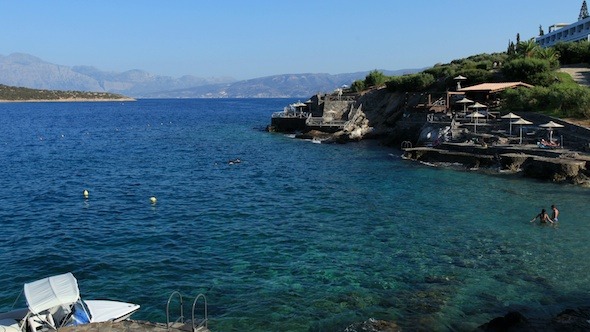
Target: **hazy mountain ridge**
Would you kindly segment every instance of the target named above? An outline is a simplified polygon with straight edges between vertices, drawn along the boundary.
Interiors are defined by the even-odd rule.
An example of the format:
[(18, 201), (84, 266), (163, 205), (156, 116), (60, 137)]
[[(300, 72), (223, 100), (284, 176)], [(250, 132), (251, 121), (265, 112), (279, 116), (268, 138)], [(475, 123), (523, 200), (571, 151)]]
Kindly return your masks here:
[[(349, 85), (356, 80), (363, 79), (370, 71), (334, 75), (322, 73), (290, 74), (276, 75), (240, 81), (228, 77), (204, 78), (188, 75), (177, 78), (156, 75), (140, 70), (131, 70), (119, 73), (103, 71), (91, 66), (75, 66), (71, 67), (49, 63), (31, 55), (20, 53), (14, 53), (7, 56), (0, 55), (0, 84), (37, 89), (90, 91), (115, 93), (137, 98), (258, 98), (281, 97), (306, 97), (321, 92), (330, 92), (343, 85)], [(420, 69), (407, 69), (395, 71), (380, 70), (387, 75), (400, 75), (420, 71)]]
[[(344, 85), (350, 86), (353, 81), (360, 79), (364, 79), (370, 71), (332, 75), (324, 73), (316, 74), (311, 73), (301, 74), (287, 74), (277, 75), (240, 81), (228, 84), (207, 85), (193, 88), (164, 91), (143, 96), (147, 98), (281, 98), (300, 97), (305, 98), (318, 93), (322, 93), (330, 92)], [(393, 71), (381, 70), (386, 75), (392, 76), (418, 72), (422, 69), (405, 69), (403, 70)]]
[(167, 76), (159, 76), (140, 70), (131, 70), (120, 73), (103, 71), (91, 66), (77, 66), (71, 67), (53, 64), (31, 55), (20, 53), (14, 53), (7, 56), (0, 55), (0, 84), (37, 89), (62, 90), (72, 90), (115, 93), (135, 97), (148, 93), (165, 90), (186, 88), (210, 84), (234, 82), (235, 79), (226, 77), (214, 78), (203, 78), (187, 75), (180, 78), (175, 78)]

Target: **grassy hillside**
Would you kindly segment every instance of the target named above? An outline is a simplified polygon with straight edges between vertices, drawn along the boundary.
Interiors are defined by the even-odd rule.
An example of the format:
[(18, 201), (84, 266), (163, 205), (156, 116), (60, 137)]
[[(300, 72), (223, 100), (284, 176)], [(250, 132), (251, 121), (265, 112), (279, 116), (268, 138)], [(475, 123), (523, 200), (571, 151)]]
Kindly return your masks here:
[(42, 90), (8, 86), (4, 85), (0, 85), (0, 101), (82, 101), (87, 100), (91, 101), (110, 100), (131, 100), (131, 98), (116, 94), (95, 92), (69, 91), (49, 90)]
[(502, 111), (535, 111), (558, 117), (584, 119), (590, 118), (590, 88), (578, 84), (566, 73), (558, 72), (561, 65), (582, 62), (587, 63), (590, 59), (590, 42), (561, 43), (551, 48), (541, 48), (531, 40), (510, 46), (506, 53), (481, 54), (443, 64), (438, 64), (419, 73), (395, 77), (388, 77), (377, 71), (371, 72), (365, 79), (354, 82), (351, 89), (358, 92), (371, 87), (386, 86), (389, 91), (403, 93), (442, 93), (453, 90), (456, 84), (454, 77), (461, 75), (468, 78), (463, 87), (485, 82), (520, 81), (531, 84), (533, 88), (521, 88), (508, 90), (500, 95), (499, 106)]

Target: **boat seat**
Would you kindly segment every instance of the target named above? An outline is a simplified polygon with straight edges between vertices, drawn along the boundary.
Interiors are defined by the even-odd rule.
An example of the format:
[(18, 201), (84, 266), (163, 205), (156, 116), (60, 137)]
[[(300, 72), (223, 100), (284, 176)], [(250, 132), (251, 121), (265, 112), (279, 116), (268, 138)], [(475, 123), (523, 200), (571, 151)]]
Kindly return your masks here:
[(44, 315), (38, 315), (32, 316), (28, 318), (29, 331), (34, 332), (46, 330), (49, 328), (52, 329), (56, 329), (55, 324), (53, 318), (51, 314), (46, 314)]

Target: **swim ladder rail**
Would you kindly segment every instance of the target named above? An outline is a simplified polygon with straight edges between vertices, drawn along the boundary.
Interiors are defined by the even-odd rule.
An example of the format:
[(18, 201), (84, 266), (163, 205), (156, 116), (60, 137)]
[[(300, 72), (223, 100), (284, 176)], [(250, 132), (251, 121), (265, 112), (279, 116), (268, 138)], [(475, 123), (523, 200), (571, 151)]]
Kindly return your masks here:
[[(166, 322), (167, 330), (170, 331), (172, 327), (179, 325), (185, 326), (187, 328), (188, 322), (185, 321), (184, 312), (184, 304), (183, 297), (179, 291), (174, 291), (170, 296), (167, 302), (166, 311)], [(191, 318), (190, 322), (192, 326), (192, 332), (204, 331), (208, 331), (208, 315), (207, 300), (204, 294), (199, 293), (194, 300), (192, 306)], [(180, 315), (174, 322), (170, 323), (170, 304), (175, 296), (177, 296), (179, 300), (180, 310)], [(195, 310), (198, 302), (201, 298), (203, 301), (203, 319), (198, 322), (195, 318)]]
[[(183, 303), (183, 298), (179, 291), (174, 291), (170, 296), (167, 302), (166, 311), (166, 325), (169, 332), (171, 327), (172, 326), (177, 323), (179, 323), (184, 324)], [(171, 325), (170, 322), (170, 312), (169, 310), (172, 299), (175, 295), (177, 295), (179, 299), (180, 309), (180, 315)]]
[[(192, 324), (192, 331), (198, 331), (201, 327), (205, 326), (205, 329), (208, 329), (208, 319), (207, 304), (207, 300), (204, 294), (200, 293), (201, 294), (198, 294), (193, 302), (192, 309), (192, 318), (191, 316)], [(195, 308), (197, 303), (200, 298), (202, 298), (204, 302), (204, 307), (203, 305), (204, 313), (203, 320), (200, 322), (198, 326), (195, 326), (196, 321), (195, 318)]]

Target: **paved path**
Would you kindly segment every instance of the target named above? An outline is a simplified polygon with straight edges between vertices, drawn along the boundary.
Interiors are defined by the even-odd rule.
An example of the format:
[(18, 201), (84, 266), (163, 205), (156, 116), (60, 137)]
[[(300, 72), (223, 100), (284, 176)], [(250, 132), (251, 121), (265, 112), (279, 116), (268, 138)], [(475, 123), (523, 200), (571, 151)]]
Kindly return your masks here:
[(569, 74), (577, 83), (581, 85), (590, 86), (590, 68), (587, 66), (581, 65), (572, 65), (564, 66), (559, 69), (560, 72), (564, 72)]

